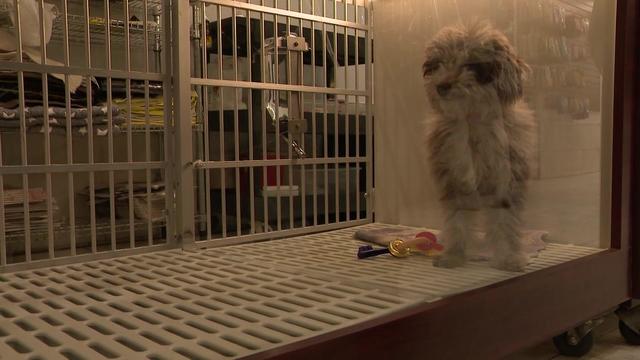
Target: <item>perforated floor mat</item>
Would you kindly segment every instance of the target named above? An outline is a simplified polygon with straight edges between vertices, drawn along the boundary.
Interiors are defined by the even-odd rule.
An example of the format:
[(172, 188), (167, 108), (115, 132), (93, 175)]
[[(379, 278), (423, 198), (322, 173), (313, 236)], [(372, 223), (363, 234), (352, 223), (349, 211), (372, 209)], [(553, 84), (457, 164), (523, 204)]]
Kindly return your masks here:
[[(430, 260), (419, 256), (406, 259), (394, 259), (386, 256), (365, 260), (355, 260), (355, 252), (360, 242), (352, 239), (354, 228), (275, 241), (196, 251), (169, 251), (3, 275), (0, 284), (0, 359), (92, 359), (210, 359), (242, 357), (378, 317), (426, 301), (434, 301), (443, 296), (500, 281), (517, 275), (490, 269), (484, 264), (471, 264), (463, 269), (447, 270), (433, 268)], [(594, 253), (601, 250), (551, 244), (527, 269), (532, 271)]]
[[(224, 256), (231, 257), (240, 261), (275, 265), (281, 268), (296, 269), (307, 274), (322, 274), (331, 273), (334, 277), (357, 282), (362, 285), (367, 284), (376, 288), (387, 289), (392, 293), (413, 296), (417, 294), (426, 301), (434, 301), (447, 296), (477, 288), (518, 276), (523, 274), (500, 271), (489, 267), (487, 262), (470, 262), (464, 267), (452, 269), (433, 268), (431, 260), (419, 255), (400, 259), (389, 256), (383, 256), (362, 260), (356, 258), (357, 248), (365, 243), (352, 238), (356, 229), (373, 229), (390, 226), (382, 224), (368, 224), (360, 227), (254, 244), (249, 244), (210, 250)], [(547, 248), (525, 268), (528, 273), (602, 251), (601, 249), (570, 245), (554, 244), (547, 244)], [(395, 226), (399, 228), (411, 228)]]

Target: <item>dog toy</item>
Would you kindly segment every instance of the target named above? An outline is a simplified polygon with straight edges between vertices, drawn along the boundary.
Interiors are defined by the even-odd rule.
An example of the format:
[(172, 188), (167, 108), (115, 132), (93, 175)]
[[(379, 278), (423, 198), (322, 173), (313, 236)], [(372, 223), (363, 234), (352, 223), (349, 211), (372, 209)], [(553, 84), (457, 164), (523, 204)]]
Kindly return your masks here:
[(381, 248), (375, 249), (370, 245), (361, 246), (358, 250), (357, 256), (360, 259), (386, 254), (391, 254), (392, 256), (401, 258), (406, 257), (414, 253), (421, 253), (427, 256), (432, 256), (442, 251), (443, 249), (443, 245), (437, 243), (437, 238), (432, 232), (422, 232), (415, 235), (415, 238), (406, 240), (398, 238), (389, 242), (388, 248)]

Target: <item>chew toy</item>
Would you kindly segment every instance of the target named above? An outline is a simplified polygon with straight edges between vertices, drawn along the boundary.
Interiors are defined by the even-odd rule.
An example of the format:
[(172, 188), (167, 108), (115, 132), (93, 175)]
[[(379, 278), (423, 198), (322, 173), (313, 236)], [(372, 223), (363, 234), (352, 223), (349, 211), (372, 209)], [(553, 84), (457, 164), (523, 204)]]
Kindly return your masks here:
[(414, 253), (420, 253), (427, 256), (433, 256), (442, 251), (443, 249), (443, 245), (437, 243), (437, 238), (432, 232), (422, 232), (415, 235), (415, 237), (411, 239), (400, 239), (400, 238), (390, 241), (388, 247), (376, 249), (369, 245), (365, 245), (360, 247), (357, 255), (360, 260), (366, 258), (385, 254), (390, 254), (395, 257), (406, 257)]

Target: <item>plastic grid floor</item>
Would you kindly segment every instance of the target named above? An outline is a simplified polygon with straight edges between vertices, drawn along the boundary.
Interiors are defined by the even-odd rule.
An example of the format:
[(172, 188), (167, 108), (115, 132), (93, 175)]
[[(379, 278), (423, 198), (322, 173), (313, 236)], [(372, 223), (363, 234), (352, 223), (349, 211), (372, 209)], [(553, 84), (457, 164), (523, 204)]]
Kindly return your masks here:
[[(356, 257), (358, 247), (366, 243), (353, 238), (354, 232), (359, 229), (374, 229), (392, 226), (376, 223), (358, 227), (267, 242), (242, 245), (212, 250), (221, 255), (232, 257), (240, 261), (267, 263), (281, 268), (298, 269), (308, 274), (324, 274), (331, 273), (334, 278), (356, 281), (360, 284), (388, 290), (395, 294), (414, 296), (418, 295), (428, 302), (435, 301), (444, 297), (481, 287), (521, 275), (522, 273), (505, 272), (491, 268), (487, 262), (470, 262), (464, 267), (453, 269), (434, 268), (431, 260), (422, 256), (416, 256), (400, 259), (389, 256), (380, 256), (359, 261)], [(548, 243), (546, 249), (528, 265), (525, 272), (528, 273), (600, 252), (603, 249), (571, 245)], [(411, 229), (407, 227), (392, 225), (399, 228)]]
[[(360, 242), (352, 239), (354, 228), (287, 239), (222, 248), (193, 251), (168, 251), (2, 275), (0, 283), (0, 359), (148, 359), (153, 360), (239, 358), (371, 319), (426, 301), (433, 301), (445, 295), (500, 281), (517, 275), (494, 270), (481, 263), (472, 263), (463, 269), (445, 270), (432, 267), (430, 260), (419, 256), (406, 259), (395, 259), (383, 256), (374, 259), (355, 260), (355, 251)], [(601, 250), (551, 244), (526, 270), (532, 271), (594, 253)]]

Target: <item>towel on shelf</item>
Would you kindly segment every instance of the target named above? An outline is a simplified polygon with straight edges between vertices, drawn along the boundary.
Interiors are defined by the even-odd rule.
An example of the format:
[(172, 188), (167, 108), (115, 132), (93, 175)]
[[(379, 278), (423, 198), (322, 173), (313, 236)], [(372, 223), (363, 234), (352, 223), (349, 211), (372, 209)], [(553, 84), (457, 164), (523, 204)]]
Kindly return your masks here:
[[(45, 108), (42, 106), (24, 107), (24, 114), (26, 118), (41, 118), (45, 116)], [(12, 109), (6, 109), (0, 106), (0, 120), (7, 120), (18, 119), (20, 116), (20, 111), (18, 108)], [(49, 117), (55, 118), (66, 119), (67, 115), (67, 110), (63, 107), (49, 107), (46, 112)], [(86, 108), (71, 108), (68, 116), (73, 120), (76, 119), (87, 119), (89, 115), (89, 110)], [(107, 118), (110, 109), (105, 105), (97, 106), (91, 108), (92, 118)], [(114, 118), (120, 115), (121, 111), (117, 106), (111, 106), (111, 113)]]
[[(130, 100), (126, 98), (114, 99), (113, 102), (120, 108), (122, 116), (128, 116), (129, 106), (131, 106), (131, 125), (134, 127), (143, 127), (147, 125), (147, 120), (150, 126), (163, 127), (165, 122), (165, 106), (163, 97), (148, 98), (148, 108), (147, 105), (147, 100), (143, 98), (134, 98)], [(198, 97), (196, 92), (192, 90), (191, 97), (191, 107), (192, 123), (196, 123), (196, 109)]]
[[(10, 109), (19, 107), (19, 82), (18, 75), (14, 72), (0, 71), (0, 107)], [(23, 78), (24, 100), (26, 106), (44, 106), (42, 81), (43, 77), (41, 73), (27, 72), (23, 72)], [(48, 105), (62, 108), (66, 107), (66, 95), (64, 82), (50, 75), (47, 75)], [(79, 86), (69, 94), (71, 107), (76, 108), (82, 108), (87, 107), (88, 91), (86, 85)], [(94, 96), (91, 106), (99, 104), (95, 96), (98, 86), (91, 82), (90, 90)]]
[[(94, 135), (101, 137), (109, 135), (109, 126), (105, 125), (93, 124), (92, 128)], [(78, 135), (85, 136), (89, 133), (89, 129), (87, 125), (83, 126), (72, 127), (72, 133)], [(66, 135), (66, 127), (49, 126), (49, 134), (56, 135)], [(26, 133), (35, 134), (44, 134), (46, 130), (44, 126), (33, 126), (26, 129)], [(122, 131), (120, 125), (114, 125), (110, 128), (112, 128), (114, 134), (118, 134)], [(3, 132), (3, 129), (16, 129), (20, 127), (13, 128), (8, 126), (0, 126), (0, 133)]]
[[(134, 182), (131, 191), (133, 203), (133, 214), (135, 219), (157, 221), (163, 221), (166, 215), (165, 211), (166, 195), (164, 182), (153, 182), (149, 184), (149, 193), (147, 193), (147, 182)], [(130, 205), (129, 200), (129, 188), (128, 183), (117, 183), (113, 189), (113, 194), (115, 203), (116, 217), (123, 219), (129, 218)], [(99, 187), (94, 189), (94, 200), (96, 209), (96, 213), (108, 216), (110, 212), (110, 204), (111, 192), (109, 187)], [(86, 187), (81, 194), (88, 200), (90, 197), (90, 188)]]
[(26, 198), (24, 189), (4, 189), (5, 232), (9, 234), (24, 232), (24, 214), (27, 202), (28, 204), (28, 211), (31, 231), (46, 230), (48, 223), (48, 216), (53, 218), (54, 228), (58, 228), (62, 224), (59, 218), (59, 208), (54, 196), (51, 197), (51, 207), (52, 213), (48, 214), (47, 206), (48, 193), (42, 188), (29, 188), (26, 192)]
[[(21, 41), (23, 49), (23, 53), (34, 63), (41, 63), (42, 59), (41, 46), (42, 41), (45, 45), (49, 43), (53, 30), (53, 23), (57, 16), (58, 11), (55, 5), (50, 3), (44, 2), (42, 5), (42, 20), (40, 16), (40, 10), (41, 2), (37, 0), (20, 0), (20, 7)], [(0, 4), (4, 4), (9, 10), (10, 19), (13, 27), (9, 29), (0, 28), (0, 52), (15, 52), (17, 47), (17, 37), (15, 24), (17, 23), (14, 0), (0, 0)], [(52, 76), (64, 82), (68, 79), (69, 91), (73, 93), (82, 83), (82, 76), (58, 74), (53, 73)], [(64, 66), (64, 64), (46, 57), (45, 62), (47, 65)], [(44, 39), (41, 39), (41, 25), (43, 25), (44, 31)]]
[[(127, 84), (125, 79), (117, 79), (111, 78), (111, 97), (114, 99), (118, 98), (119, 99), (127, 98), (129, 95), (129, 91), (132, 98), (140, 98), (144, 99), (148, 88), (148, 94), (150, 98), (163, 97), (163, 86), (162, 82), (154, 81), (150, 81), (145, 85), (145, 81), (137, 80), (131, 80), (129, 84), (129, 89), (127, 89)], [(107, 101), (107, 97), (109, 89), (108, 78), (97, 77), (96, 80), (100, 90), (95, 94), (98, 101), (103, 102)]]
[[(26, 119), (25, 125), (27, 128), (37, 126), (41, 126), (45, 125), (44, 117), (30, 117)], [(0, 128), (20, 128), (21, 121), (17, 119), (8, 120), (4, 119), (0, 119)], [(66, 118), (49, 117), (48, 120), (49, 126), (64, 128), (67, 126)], [(89, 126), (89, 121), (87, 117), (83, 119), (71, 119), (71, 127), (80, 127)], [(100, 117), (92, 117), (91, 125), (103, 125), (108, 126), (109, 122), (108, 117), (102, 116)], [(113, 125), (121, 125), (125, 123), (125, 118), (121, 116), (113, 116), (111, 120)]]
[[(46, 112), (45, 116), (45, 108), (41, 106), (24, 107), (25, 120), (24, 125), (28, 133), (43, 133), (46, 131), (45, 122), (45, 118), (48, 119), (49, 131), (50, 134), (64, 134), (67, 127), (67, 108), (49, 107)], [(120, 109), (116, 106), (112, 106), (111, 111), (111, 120), (108, 116), (109, 109), (105, 106), (92, 107), (91, 125), (94, 133), (98, 136), (104, 136), (108, 134), (110, 128), (116, 133), (120, 132), (120, 126), (125, 123), (125, 119), (121, 114)], [(85, 108), (72, 108), (69, 114), (71, 121), (72, 132), (82, 135), (88, 134), (89, 130), (89, 111)], [(0, 108), (0, 129), (19, 129), (23, 121), (20, 118), (20, 110)]]

